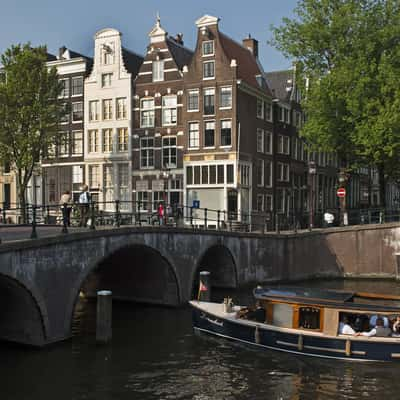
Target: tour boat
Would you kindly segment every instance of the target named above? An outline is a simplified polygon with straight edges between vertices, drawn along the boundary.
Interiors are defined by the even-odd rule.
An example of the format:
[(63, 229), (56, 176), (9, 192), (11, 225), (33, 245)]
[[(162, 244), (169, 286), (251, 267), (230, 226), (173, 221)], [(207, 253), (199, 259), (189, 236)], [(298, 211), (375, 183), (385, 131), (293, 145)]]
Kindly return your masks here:
[(263, 323), (246, 317), (246, 307), (234, 305), (225, 299), (224, 304), (193, 300), (189, 302), (193, 309), (193, 323), (196, 334), (202, 332), (263, 348), (302, 355), (334, 359), (361, 361), (400, 361), (400, 337), (392, 336), (388, 337), (348, 335), (338, 333), (340, 321), (346, 318), (361, 331), (370, 331), (370, 317), (385, 319), (388, 323), (400, 315), (400, 296), (391, 296), (370, 293), (293, 287), (258, 287), (253, 291), (255, 299), (264, 310)]

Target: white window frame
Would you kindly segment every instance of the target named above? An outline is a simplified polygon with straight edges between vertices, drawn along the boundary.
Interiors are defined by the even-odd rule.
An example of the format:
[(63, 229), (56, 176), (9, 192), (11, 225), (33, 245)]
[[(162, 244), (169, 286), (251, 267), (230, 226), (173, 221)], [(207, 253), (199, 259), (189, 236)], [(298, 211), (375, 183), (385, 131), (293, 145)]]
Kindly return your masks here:
[[(81, 130), (75, 130), (77, 131), (72, 131), (72, 144), (71, 148), (72, 156), (82, 156), (83, 154), (83, 131)], [(80, 143), (80, 144), (77, 152), (77, 148), (76, 143)]]
[[(230, 119), (222, 119), (220, 122), (220, 147), (223, 148), (231, 148), (232, 146), (232, 120)], [(228, 144), (223, 144), (222, 141), (223, 138), (222, 135), (224, 129), (228, 129), (223, 127), (224, 123), (226, 123), (229, 122), (230, 136), (230, 143)]]
[[(199, 111), (200, 97), (199, 89), (189, 89), (187, 93), (188, 93), (187, 100), (187, 111), (190, 112), (197, 112)], [(191, 95), (195, 95), (197, 98), (197, 108), (190, 108), (190, 101)]]
[(87, 143), (88, 149), (88, 153), (98, 153), (99, 151), (99, 131), (96, 129), (90, 129), (92, 130), (88, 130), (88, 145)]
[[(270, 131), (265, 130), (264, 133), (265, 137), (264, 138), (264, 145), (265, 153), (268, 154), (273, 154), (273, 133)], [(269, 149), (267, 146), (268, 142), (267, 137), (269, 137), (270, 138), (269, 143)]]
[[(165, 168), (176, 168), (177, 164), (177, 140), (176, 136), (166, 136), (162, 137), (162, 166)], [(175, 144), (171, 144), (171, 141), (175, 141)], [(166, 157), (165, 155), (165, 151), (168, 153)], [(173, 159), (175, 159), (175, 162), (173, 162)], [(167, 162), (164, 160), (168, 160)]]
[(69, 133), (65, 131), (64, 132), (60, 132), (59, 138), (58, 149), (58, 155), (60, 158), (64, 158), (69, 156)]
[[(216, 144), (216, 121), (214, 120), (208, 120), (204, 121), (204, 133), (203, 138), (204, 142), (203, 148), (207, 149), (211, 149), (215, 148)], [(214, 134), (213, 135), (213, 145), (206, 145), (206, 129), (209, 124), (213, 124), (214, 129), (213, 130)], [(210, 128), (209, 130), (211, 130)]]
[(257, 209), (258, 212), (263, 212), (264, 210), (264, 196), (265, 195), (258, 193), (256, 197), (256, 201)]
[[(162, 97), (162, 125), (165, 126), (176, 126), (177, 124), (177, 96), (175, 95), (167, 95)], [(168, 100), (174, 100), (174, 105), (168, 105)]]
[[(142, 98), (140, 101), (140, 127), (143, 128), (154, 127), (155, 125), (155, 102), (154, 98), (150, 97), (145, 97), (147, 98)], [(146, 107), (142, 106), (147, 102), (151, 102), (153, 106), (147, 106), (146, 104)], [(144, 119), (143, 117), (144, 113), (148, 114), (149, 116)], [(149, 121), (148, 123), (144, 124), (144, 120)]]
[[(273, 162), (269, 160), (265, 160), (264, 165), (264, 179), (265, 187), (271, 188), (273, 185)], [(269, 178), (267, 175), (267, 165), (269, 165), (270, 169), (269, 174)]]
[[(264, 211), (272, 211), (273, 209), (273, 196), (270, 194), (266, 194), (265, 196), (264, 207)], [(270, 207), (268, 209), (268, 202), (270, 203)]]
[[(219, 102), (220, 106), (219, 108), (220, 110), (231, 109), (232, 107), (232, 86), (222, 86), (224, 87), (220, 87), (220, 95)], [(224, 90), (228, 90), (228, 91), (230, 94), (230, 104), (228, 105), (222, 105), (222, 101), (223, 93)]]
[(97, 100), (93, 100), (89, 101), (89, 122), (99, 121), (99, 101)]
[[(211, 80), (215, 79), (215, 60), (209, 60), (203, 62), (203, 80)], [(213, 74), (209, 76), (206, 76), (206, 71), (208, 71), (208, 68), (205, 66), (208, 65), (213, 65), (213, 71), (212, 69)]]
[(125, 97), (118, 97), (120, 98), (116, 98), (116, 119), (119, 120), (127, 119), (127, 98)]
[(118, 127), (117, 130), (116, 134), (117, 138), (117, 151), (120, 152), (126, 152), (128, 151), (129, 141), (129, 137), (128, 128), (126, 127)]
[(102, 102), (102, 117), (103, 121), (112, 120), (113, 118), (113, 103), (112, 99), (103, 99)]
[[(79, 102), (73, 102), (72, 105), (71, 115), (72, 119), (72, 123), (81, 122), (82, 122), (84, 117), (83, 102), (81, 101)], [(75, 112), (74, 108), (77, 107), (80, 106), (81, 110), (80, 109), (81, 118), (79, 119), (75, 119), (74, 117), (76, 110)]]
[[(100, 169), (100, 165), (98, 164), (91, 164), (88, 169), (89, 181), (89, 188), (92, 189), (99, 189), (101, 184), (101, 178)], [(96, 175), (92, 172), (97, 171)], [(96, 179), (92, 179), (95, 177), (96, 177)]]
[[(264, 160), (262, 159), (257, 159), (256, 162), (257, 163), (256, 168), (256, 172), (257, 186), (259, 187), (263, 187), (264, 185), (264, 173), (265, 175), (264, 166)], [(261, 168), (261, 175), (259, 175), (260, 170)], [(261, 167), (260, 169), (260, 164), (258, 163), (261, 163)]]
[[(211, 116), (215, 115), (216, 107), (215, 96), (215, 92), (216, 92), (214, 87), (210, 87), (212, 88), (204, 88), (203, 95), (203, 115), (207, 116)], [(206, 102), (205, 100), (206, 96), (212, 96), (214, 100), (213, 103), (213, 113), (207, 114), (205, 112)]]
[(257, 152), (260, 153), (264, 153), (265, 146), (264, 137), (264, 132), (262, 129), (258, 128), (257, 129), (256, 138)]
[(157, 60), (152, 62), (152, 80), (153, 82), (157, 82), (164, 81), (164, 71), (165, 73), (164, 66), (164, 60)]
[[(141, 138), (140, 139), (140, 169), (154, 169), (155, 165), (155, 160), (154, 137), (143, 137)], [(146, 164), (144, 167), (143, 164), (143, 160), (146, 160)], [(152, 145), (149, 145), (149, 141), (152, 141)], [(143, 156), (143, 150), (147, 153)], [(145, 146), (142, 144), (146, 142)]]
[[(205, 57), (214, 56), (215, 54), (215, 45), (214, 40), (207, 40), (202, 42), (202, 56)], [(205, 51), (204, 51), (206, 46), (204, 46), (209, 44), (212, 44), (212, 52), (210, 53), (205, 53)]]
[[(195, 149), (199, 149), (200, 145), (200, 123), (197, 121), (191, 121), (189, 122), (188, 123), (188, 149), (191, 150)], [(191, 130), (191, 127), (196, 125), (197, 126), (197, 130)], [(192, 135), (196, 132), (196, 136), (193, 139)], [(193, 143), (197, 143), (197, 145), (190, 145)]]
[[(83, 85), (84, 87), (83, 77), (81, 76), (71, 77), (71, 97), (75, 97), (82, 96), (83, 94), (83, 89), (84, 91)], [(81, 90), (79, 93), (75, 93), (74, 95), (74, 81), (81, 81), (81, 85), (79, 85), (77, 86), (81, 88)]]
[(109, 153), (113, 152), (113, 129), (109, 128), (106, 128), (102, 130), (102, 152), (105, 153)]
[[(59, 96), (57, 97), (62, 98), (68, 98), (70, 93), (71, 88), (70, 87), (70, 78), (60, 78), (59, 80), (60, 84), (62, 82), (64, 82), (64, 85), (62, 90)], [(66, 81), (66, 85), (65, 83)], [(66, 93), (63, 93), (64, 92)]]
[(101, 76), (101, 86), (102, 88), (106, 88), (111, 87), (112, 82), (112, 78), (113, 74), (111, 73), (103, 73)]
[(264, 119), (264, 101), (261, 99), (257, 98), (256, 110), (256, 114), (257, 118), (262, 119)]

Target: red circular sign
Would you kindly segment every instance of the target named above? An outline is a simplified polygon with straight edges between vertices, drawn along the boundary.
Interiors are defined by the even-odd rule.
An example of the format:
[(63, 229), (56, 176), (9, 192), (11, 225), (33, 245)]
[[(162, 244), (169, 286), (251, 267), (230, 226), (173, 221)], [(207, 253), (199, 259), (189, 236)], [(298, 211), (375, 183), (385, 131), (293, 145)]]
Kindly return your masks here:
[(337, 196), (340, 197), (344, 197), (346, 196), (346, 192), (345, 188), (338, 188), (337, 191)]

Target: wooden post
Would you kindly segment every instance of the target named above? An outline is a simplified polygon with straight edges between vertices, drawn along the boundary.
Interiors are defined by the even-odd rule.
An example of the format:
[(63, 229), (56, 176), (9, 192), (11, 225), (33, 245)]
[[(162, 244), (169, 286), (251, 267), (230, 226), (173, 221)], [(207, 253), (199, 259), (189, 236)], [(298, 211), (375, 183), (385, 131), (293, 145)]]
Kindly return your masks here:
[(396, 261), (396, 280), (400, 280), (400, 253), (395, 253)]
[(199, 284), (198, 299), (200, 301), (205, 301), (209, 302), (211, 298), (210, 274), (210, 272), (208, 271), (201, 271), (200, 274)]
[(110, 341), (112, 337), (112, 292), (107, 290), (97, 291), (97, 303), (96, 326), (96, 341), (99, 343), (106, 343)]

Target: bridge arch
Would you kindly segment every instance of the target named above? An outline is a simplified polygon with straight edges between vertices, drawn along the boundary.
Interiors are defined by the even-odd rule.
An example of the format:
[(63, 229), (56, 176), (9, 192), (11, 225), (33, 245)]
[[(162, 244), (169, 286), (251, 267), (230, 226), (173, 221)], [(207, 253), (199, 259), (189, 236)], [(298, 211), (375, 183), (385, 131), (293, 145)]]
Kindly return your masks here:
[(206, 270), (210, 272), (211, 276), (211, 286), (223, 288), (236, 288), (238, 285), (237, 263), (233, 254), (230, 249), (226, 245), (219, 243), (215, 243), (210, 245), (203, 251), (198, 259), (197, 267), (194, 271), (194, 276), (192, 277), (193, 289), (197, 290), (195, 287), (198, 280), (198, 275), (201, 270)]
[(25, 285), (19, 280), (4, 274), (0, 274), (0, 339), (3, 340), (40, 346), (44, 344), (49, 334), (49, 322), (46, 308), (43, 300), (34, 287), (29, 287)]
[(114, 249), (103, 257), (90, 262), (77, 279), (71, 294), (66, 316), (65, 327), (71, 327), (74, 310), (82, 289), (89, 297), (95, 296), (98, 290), (105, 289), (113, 291), (113, 299), (127, 301), (149, 303), (176, 306), (180, 304), (182, 296), (181, 287), (176, 268), (169, 257), (161, 253), (153, 247), (143, 243), (128, 243)]

